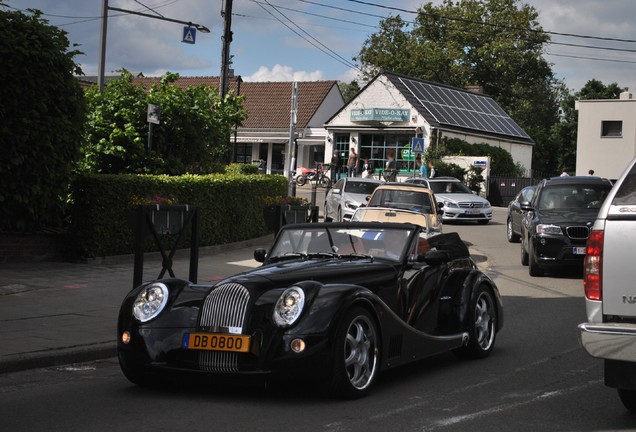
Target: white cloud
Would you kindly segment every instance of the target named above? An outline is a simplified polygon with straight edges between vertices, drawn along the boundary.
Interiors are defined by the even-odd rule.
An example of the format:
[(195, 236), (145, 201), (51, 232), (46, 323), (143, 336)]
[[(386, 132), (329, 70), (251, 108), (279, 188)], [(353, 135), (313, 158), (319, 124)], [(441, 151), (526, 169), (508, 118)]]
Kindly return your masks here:
[(261, 66), (256, 72), (248, 76), (243, 76), (244, 81), (264, 82), (269, 81), (317, 81), (324, 80), (323, 72), (318, 70), (313, 72), (299, 71), (294, 72), (293, 68), (290, 66), (285, 66), (277, 64), (270, 69), (265, 66)]

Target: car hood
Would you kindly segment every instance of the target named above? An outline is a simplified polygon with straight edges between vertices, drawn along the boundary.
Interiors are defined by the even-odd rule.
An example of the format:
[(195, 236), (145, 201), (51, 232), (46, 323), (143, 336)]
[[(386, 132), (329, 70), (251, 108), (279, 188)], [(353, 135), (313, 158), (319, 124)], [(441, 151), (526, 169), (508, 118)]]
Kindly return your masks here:
[(353, 284), (366, 287), (374, 291), (376, 286), (385, 286), (389, 283), (394, 284), (397, 278), (396, 266), (380, 260), (341, 257), (328, 259), (301, 259), (287, 260), (259, 267), (229, 278), (219, 283), (236, 282), (244, 285), (257, 286), (259, 290), (265, 290), (273, 288), (285, 287), (301, 281), (311, 280), (326, 284), (334, 283), (343, 284)]
[(484, 203), (489, 201), (477, 195), (469, 193), (451, 193), (453, 194), (436, 193), (435, 195), (438, 201), (443, 201), (466, 202), (477, 202)]
[(343, 201), (351, 201), (356, 203), (359, 205), (367, 202), (367, 196), (368, 198), (371, 194), (348, 193), (347, 193), (344, 193), (342, 196)]
[(572, 225), (574, 224), (591, 226), (594, 222), (598, 213), (598, 209), (565, 209), (561, 210), (535, 210), (534, 217), (535, 222), (545, 224), (547, 223), (561, 226), (562, 225)]

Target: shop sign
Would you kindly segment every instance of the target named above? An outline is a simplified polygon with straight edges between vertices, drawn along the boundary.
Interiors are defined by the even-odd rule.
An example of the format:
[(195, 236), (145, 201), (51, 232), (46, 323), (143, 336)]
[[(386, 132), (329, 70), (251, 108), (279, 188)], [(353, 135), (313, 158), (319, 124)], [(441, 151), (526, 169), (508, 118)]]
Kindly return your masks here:
[(410, 109), (375, 108), (370, 108), (368, 109), (352, 109), (350, 112), (350, 120), (355, 122), (356, 121), (394, 121), (405, 122), (410, 120)]

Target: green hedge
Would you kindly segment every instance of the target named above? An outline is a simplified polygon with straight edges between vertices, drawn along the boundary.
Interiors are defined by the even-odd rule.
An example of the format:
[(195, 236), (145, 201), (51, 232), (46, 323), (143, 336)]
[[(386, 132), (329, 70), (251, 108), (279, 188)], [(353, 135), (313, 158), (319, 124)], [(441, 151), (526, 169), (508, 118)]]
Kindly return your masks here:
[[(165, 200), (169, 203), (192, 205), (199, 208), (200, 226), (200, 246), (219, 245), (258, 237), (269, 233), (263, 221), (264, 197), (287, 195), (288, 182), (285, 177), (277, 175), (254, 175), (222, 174), (171, 176), (149, 175), (107, 175), (91, 174), (79, 177), (72, 185), (73, 204), (66, 253), (81, 258), (87, 258), (113, 255), (130, 254), (134, 252), (133, 214), (137, 204), (151, 204)], [(145, 251), (159, 250), (151, 236), (145, 239)], [(171, 235), (161, 236), (165, 248), (169, 250), (174, 241)], [(187, 232), (183, 237), (183, 246), (187, 248), (190, 236)]]

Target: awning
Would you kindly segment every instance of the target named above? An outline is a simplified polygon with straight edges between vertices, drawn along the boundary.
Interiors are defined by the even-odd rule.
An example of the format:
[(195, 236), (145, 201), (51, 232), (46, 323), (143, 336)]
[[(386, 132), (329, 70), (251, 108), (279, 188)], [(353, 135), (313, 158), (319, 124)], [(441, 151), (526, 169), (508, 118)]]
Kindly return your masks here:
[(314, 138), (301, 138), (297, 139), (297, 144), (300, 145), (324, 145), (325, 143), (325, 138), (327, 137), (316, 137)]
[(289, 138), (283, 138), (279, 136), (278, 137), (258, 136), (240, 136), (240, 135), (236, 137), (236, 142), (241, 143), (285, 143), (289, 142)]

